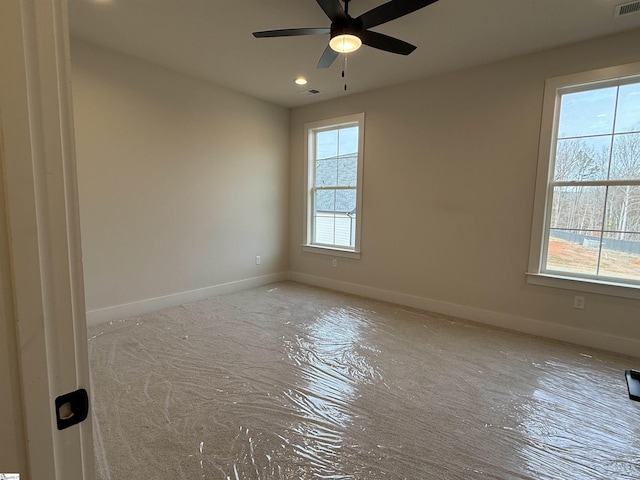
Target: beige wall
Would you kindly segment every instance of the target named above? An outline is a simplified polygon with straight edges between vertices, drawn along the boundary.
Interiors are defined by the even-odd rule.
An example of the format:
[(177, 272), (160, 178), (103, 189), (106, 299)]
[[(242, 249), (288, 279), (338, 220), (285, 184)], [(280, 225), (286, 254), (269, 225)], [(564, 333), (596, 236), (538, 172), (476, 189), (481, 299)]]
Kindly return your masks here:
[[(524, 275), (527, 270), (544, 81), (549, 77), (640, 60), (640, 51), (629, 46), (640, 44), (640, 30), (624, 34), (548, 51), (399, 86), (352, 96), (292, 110), (291, 123), (290, 271), (326, 279), (322, 284), (345, 282), (428, 300), (422, 304), (460, 306), (476, 312), (475, 319), (493, 311), (508, 322), (529, 322), (529, 327), (522, 330), (553, 335), (559, 324), (563, 333), (577, 329), (574, 340), (582, 344), (580, 329), (640, 341), (640, 301), (587, 294), (585, 311), (573, 309), (573, 291), (528, 285)], [(360, 260), (339, 259), (339, 268), (331, 268), (331, 257), (301, 252), (303, 235), (303, 123), (365, 111), (364, 182), (362, 256)]]
[[(93, 310), (198, 289), (287, 270), (288, 220), (288, 113), (286, 109), (78, 41), (72, 41), (73, 91), (87, 310)], [(255, 255), (262, 255), (262, 265), (255, 266)]]

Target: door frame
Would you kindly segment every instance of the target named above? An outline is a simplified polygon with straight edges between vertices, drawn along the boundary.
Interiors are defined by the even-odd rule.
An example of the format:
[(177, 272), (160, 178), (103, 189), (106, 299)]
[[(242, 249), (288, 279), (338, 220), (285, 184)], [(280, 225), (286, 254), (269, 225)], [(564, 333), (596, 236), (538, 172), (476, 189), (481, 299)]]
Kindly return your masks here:
[(22, 472), (21, 479), (92, 480), (95, 476), (91, 415), (86, 421), (64, 430), (57, 429), (54, 401), (56, 397), (80, 388), (89, 391), (89, 374), (75, 156), (75, 147), (71, 98), (68, 20), (66, 0), (1, 0), (0, 5), (0, 143), (0, 166), (3, 170), (10, 268), (9, 283), (17, 334), (17, 349), (21, 388), (27, 472)]

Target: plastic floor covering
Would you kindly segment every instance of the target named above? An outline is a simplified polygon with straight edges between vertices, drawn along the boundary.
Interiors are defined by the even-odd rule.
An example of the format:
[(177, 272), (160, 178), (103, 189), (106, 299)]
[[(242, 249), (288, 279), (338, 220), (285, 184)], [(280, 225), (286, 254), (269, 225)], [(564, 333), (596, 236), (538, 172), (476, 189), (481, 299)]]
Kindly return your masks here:
[(213, 298), (90, 328), (89, 345), (97, 476), (99, 480), (214, 479), (640, 479), (640, 403), (629, 400), (623, 370), (640, 367), (639, 360), (517, 334), (393, 305), (287, 282)]

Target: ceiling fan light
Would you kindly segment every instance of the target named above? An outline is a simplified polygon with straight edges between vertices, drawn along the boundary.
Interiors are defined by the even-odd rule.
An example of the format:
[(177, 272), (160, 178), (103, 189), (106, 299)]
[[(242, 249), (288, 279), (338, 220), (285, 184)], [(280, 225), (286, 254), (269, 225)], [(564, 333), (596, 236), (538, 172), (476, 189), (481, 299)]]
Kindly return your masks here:
[(329, 43), (330, 47), (335, 51), (339, 53), (350, 53), (355, 51), (359, 49), (362, 44), (361, 39), (355, 35), (349, 34), (340, 34), (332, 37)]

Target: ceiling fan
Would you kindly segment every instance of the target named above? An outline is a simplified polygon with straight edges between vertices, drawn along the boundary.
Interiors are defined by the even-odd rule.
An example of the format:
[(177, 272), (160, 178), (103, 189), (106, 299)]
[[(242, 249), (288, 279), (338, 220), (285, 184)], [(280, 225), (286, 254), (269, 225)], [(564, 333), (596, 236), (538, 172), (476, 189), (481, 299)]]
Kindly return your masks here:
[(330, 34), (330, 41), (320, 58), (317, 67), (326, 68), (330, 66), (340, 53), (347, 53), (357, 50), (362, 44), (375, 48), (397, 54), (408, 55), (415, 50), (416, 46), (390, 36), (368, 30), (369, 29), (403, 16), (434, 3), (439, 0), (392, 0), (377, 7), (355, 18), (351, 17), (348, 12), (350, 0), (343, 0), (344, 8), (340, 5), (340, 0), (315, 0), (331, 21), (330, 28), (301, 28), (261, 31), (252, 33), (257, 38)]

